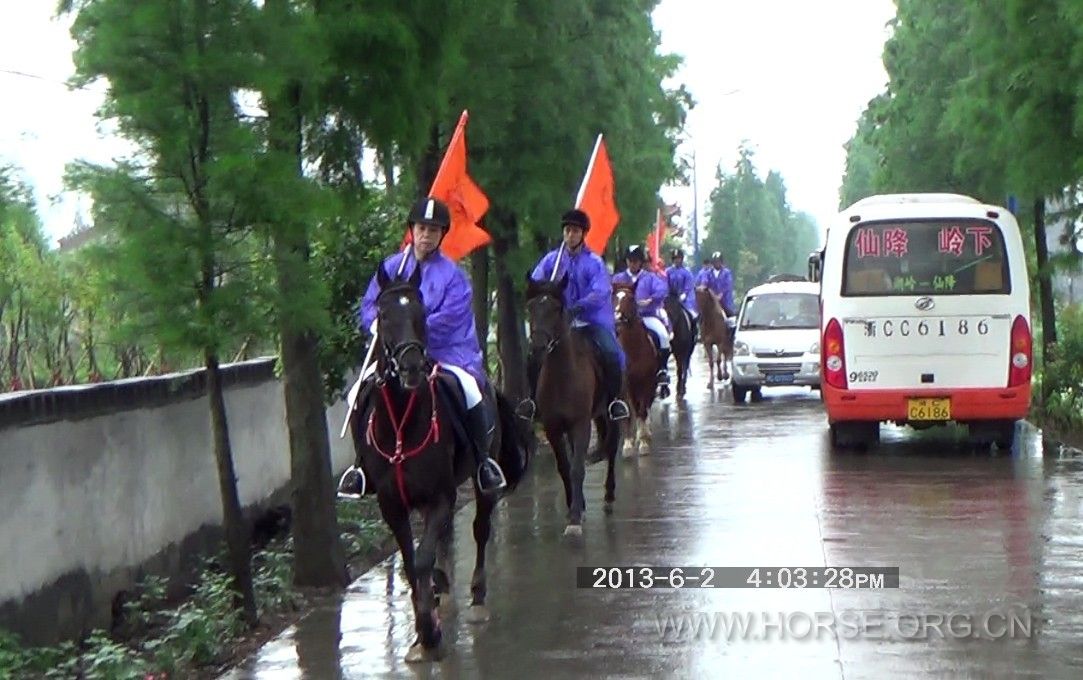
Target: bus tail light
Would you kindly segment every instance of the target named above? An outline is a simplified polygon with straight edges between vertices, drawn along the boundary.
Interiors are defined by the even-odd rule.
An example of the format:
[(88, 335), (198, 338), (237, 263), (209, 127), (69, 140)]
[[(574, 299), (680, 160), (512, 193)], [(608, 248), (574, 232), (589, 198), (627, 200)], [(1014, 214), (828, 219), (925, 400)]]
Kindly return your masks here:
[(821, 346), (823, 371), (826, 382), (833, 387), (840, 389), (849, 389), (846, 374), (843, 330), (837, 319), (831, 318), (825, 329)]
[(1009, 374), (1008, 387), (1019, 387), (1029, 384), (1032, 376), (1032, 335), (1027, 320), (1021, 315), (1015, 318), (1011, 331), (1009, 362)]

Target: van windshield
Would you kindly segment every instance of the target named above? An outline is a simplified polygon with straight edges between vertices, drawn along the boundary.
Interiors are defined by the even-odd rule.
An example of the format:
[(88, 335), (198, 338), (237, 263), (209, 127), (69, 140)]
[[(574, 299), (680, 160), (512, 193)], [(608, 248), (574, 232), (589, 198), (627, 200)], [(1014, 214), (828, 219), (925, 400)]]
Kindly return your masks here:
[(849, 233), (841, 294), (848, 296), (1006, 294), (1012, 292), (1003, 236), (995, 223), (983, 220), (936, 220), (932, 221), (882, 222), (860, 225)]
[(749, 330), (768, 329), (777, 329), (820, 328), (820, 317), (818, 296), (814, 294), (792, 293), (770, 293), (747, 297), (740, 328)]

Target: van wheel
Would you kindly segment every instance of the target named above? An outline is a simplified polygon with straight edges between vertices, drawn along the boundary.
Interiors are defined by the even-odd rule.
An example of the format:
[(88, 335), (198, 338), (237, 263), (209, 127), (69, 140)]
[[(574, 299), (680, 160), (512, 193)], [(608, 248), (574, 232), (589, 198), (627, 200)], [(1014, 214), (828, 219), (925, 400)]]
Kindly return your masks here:
[(744, 404), (747, 392), (747, 388), (736, 384), (731, 384), (732, 395), (734, 404)]
[(879, 422), (837, 422), (830, 425), (830, 437), (832, 445), (837, 448), (852, 448), (864, 450), (876, 445), (879, 441)]

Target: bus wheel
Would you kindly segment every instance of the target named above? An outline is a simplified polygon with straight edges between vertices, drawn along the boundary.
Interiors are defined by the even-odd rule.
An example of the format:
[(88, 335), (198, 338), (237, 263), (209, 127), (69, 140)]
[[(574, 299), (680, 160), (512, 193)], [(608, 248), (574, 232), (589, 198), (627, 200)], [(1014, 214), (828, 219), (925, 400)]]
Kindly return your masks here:
[(876, 445), (879, 440), (879, 422), (837, 422), (830, 425), (831, 444), (837, 448), (849, 448), (866, 449)]

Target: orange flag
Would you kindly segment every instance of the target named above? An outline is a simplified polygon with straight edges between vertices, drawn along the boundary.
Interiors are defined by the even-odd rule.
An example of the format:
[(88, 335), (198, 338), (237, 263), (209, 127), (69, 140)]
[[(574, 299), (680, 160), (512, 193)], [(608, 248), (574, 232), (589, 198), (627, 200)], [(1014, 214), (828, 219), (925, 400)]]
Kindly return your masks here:
[(666, 232), (666, 224), (661, 210), (658, 210), (656, 224), (655, 228), (647, 238), (647, 249), (654, 271), (664, 276), (666, 273), (661, 251)]
[(620, 217), (615, 201), (615, 186), (609, 156), (603, 140), (603, 135), (599, 134), (576, 201), (576, 207), (584, 211), (589, 217), (591, 227), (585, 239), (585, 245), (598, 255), (602, 254), (619, 221)]
[[(465, 127), (468, 120), (468, 112), (464, 109), (429, 192), (430, 197), (439, 199), (447, 204), (451, 217), (451, 226), (440, 247), (442, 253), (450, 259), (457, 262), (472, 251), (491, 242), (491, 236), (477, 224), (490, 207), (488, 198), (467, 173), (467, 153), (465, 135)], [(402, 245), (411, 242), (411, 235), (408, 230)]]

